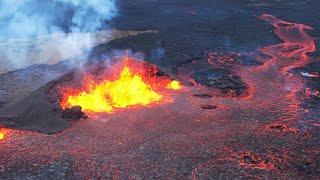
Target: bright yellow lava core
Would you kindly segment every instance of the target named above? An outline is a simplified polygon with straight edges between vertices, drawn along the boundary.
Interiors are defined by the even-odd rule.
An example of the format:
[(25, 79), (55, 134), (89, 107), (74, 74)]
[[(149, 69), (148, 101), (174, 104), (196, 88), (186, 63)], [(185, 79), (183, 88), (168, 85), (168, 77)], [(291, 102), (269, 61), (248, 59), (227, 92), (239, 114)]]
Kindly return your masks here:
[[(89, 92), (84, 91), (79, 94), (75, 96), (69, 95), (66, 103), (68, 107), (77, 106), (81, 106), (83, 111), (100, 112), (111, 112), (115, 108), (123, 108), (134, 105), (145, 105), (161, 100), (162, 96), (154, 91), (151, 86), (145, 83), (139, 75), (134, 75), (128, 67), (124, 67), (120, 75), (119, 79), (112, 81), (107, 80), (97, 85)], [(170, 86), (177, 87), (177, 83), (174, 83)]]
[(2, 132), (0, 132), (0, 140), (3, 140), (5, 138), (5, 134)]
[(175, 90), (177, 90), (181, 89), (181, 86), (179, 82), (175, 80), (173, 81), (172, 81), (168, 84), (168, 88)]

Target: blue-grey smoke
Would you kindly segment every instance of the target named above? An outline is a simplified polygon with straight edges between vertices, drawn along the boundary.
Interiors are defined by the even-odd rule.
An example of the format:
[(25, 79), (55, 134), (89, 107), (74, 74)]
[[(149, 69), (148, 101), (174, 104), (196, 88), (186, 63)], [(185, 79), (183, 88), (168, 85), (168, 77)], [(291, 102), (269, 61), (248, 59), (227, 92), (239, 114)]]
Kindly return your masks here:
[(96, 30), (101, 27), (101, 23), (107, 20), (109, 20), (116, 15), (116, 9), (114, 0), (54, 0), (1, 0), (0, 3), (0, 38), (3, 40), (10, 38), (26, 38), (59, 32), (91, 32)]
[[(115, 0), (0, 0), (0, 59), (7, 59), (5, 63), (10, 63), (14, 66), (21, 67), (28, 63), (28, 53), (30, 53), (30, 43), (26, 39), (36, 38), (32, 41), (41, 45), (35, 51), (42, 51), (42, 44), (46, 45), (45, 49), (50, 49), (53, 45), (41, 42), (44, 41), (51, 41), (53, 37), (58, 37), (58, 40), (61, 47), (56, 50), (59, 53), (64, 54), (73, 51), (79, 51), (79, 52), (90, 47), (90, 35), (86, 32), (95, 32), (104, 26), (106, 22), (112, 19), (117, 13)], [(44, 37), (49, 36), (47, 38), (39, 40), (39, 37)], [(56, 34), (57, 36), (50, 37)]]

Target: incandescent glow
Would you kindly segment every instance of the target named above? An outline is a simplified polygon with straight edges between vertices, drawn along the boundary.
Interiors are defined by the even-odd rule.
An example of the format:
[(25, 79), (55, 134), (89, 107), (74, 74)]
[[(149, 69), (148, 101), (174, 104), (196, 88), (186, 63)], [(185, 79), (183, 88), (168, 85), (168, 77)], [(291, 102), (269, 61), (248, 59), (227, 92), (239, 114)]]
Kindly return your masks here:
[(175, 80), (173, 81), (171, 81), (168, 85), (167, 87), (170, 89), (177, 90), (181, 89), (181, 86), (179, 82)]
[(141, 105), (146, 105), (157, 102), (161, 101), (164, 96), (157, 92), (156, 93), (156, 89), (159, 89), (159, 84), (162, 84), (164, 89), (169, 89), (176, 90), (181, 89), (180, 83), (178, 81), (164, 80), (165, 84), (163, 84), (163, 80), (156, 79), (151, 82), (146, 81), (143, 79), (152, 79), (149, 77), (143, 77), (143, 75), (139, 73), (136, 73), (133, 67), (131, 68), (129, 64), (122, 67), (116, 80), (105, 80), (100, 83), (95, 83), (94, 81), (90, 81), (86, 82), (86, 86), (89, 87), (89, 91), (82, 91), (76, 94), (71, 94), (66, 93), (64, 99), (61, 104), (63, 108), (66, 108), (74, 106), (81, 106), (83, 111), (98, 112), (111, 112), (115, 108), (126, 108), (130, 106)]
[(69, 96), (67, 103), (73, 106), (77, 105), (81, 106), (83, 110), (88, 110), (96, 112), (110, 112), (114, 107), (119, 108), (123, 108), (127, 107), (131, 105), (146, 105), (152, 102), (159, 101), (162, 97), (161, 95), (152, 90), (151, 86), (143, 82), (142, 78), (140, 76), (132, 74), (132, 73), (128, 67), (125, 67), (122, 72), (118, 80), (114, 81), (105, 81), (101, 84), (95, 86), (93, 90), (89, 92), (83, 92), (76, 96)]
[(0, 141), (4, 139), (5, 138), (5, 134), (3, 132), (2, 133), (0, 129)]

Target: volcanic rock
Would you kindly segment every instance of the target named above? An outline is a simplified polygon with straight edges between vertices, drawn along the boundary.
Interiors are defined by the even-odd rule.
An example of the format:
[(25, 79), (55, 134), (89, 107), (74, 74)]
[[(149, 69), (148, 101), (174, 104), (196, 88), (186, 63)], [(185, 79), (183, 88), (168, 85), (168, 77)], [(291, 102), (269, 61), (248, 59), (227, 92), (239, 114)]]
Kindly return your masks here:
[(240, 55), (236, 57), (237, 64), (243, 65), (246, 66), (259, 66), (263, 64), (254, 57), (246, 55)]
[(231, 67), (236, 65), (249, 66), (258, 66), (264, 64), (257, 60), (257, 58), (252, 55), (248, 53), (241, 53), (229, 52), (223, 49), (222, 50), (218, 49), (219, 53), (213, 52), (209, 52), (206, 54), (206, 58), (210, 63), (210, 64), (221, 67)]
[(315, 170), (313, 166), (312, 168), (312, 163), (310, 162), (302, 162), (298, 163), (295, 165), (298, 170), (306, 173), (309, 174), (313, 173)]
[(70, 109), (62, 110), (59, 103), (59, 97), (56, 91), (57, 84), (72, 79), (73, 73), (69, 73), (62, 77), (48, 83), (42, 87), (36, 90), (26, 97), (10, 106), (5, 108), (0, 116), (5, 116), (9, 118), (0, 119), (0, 123), (6, 127), (13, 127), (21, 129), (36, 131), (44, 133), (51, 134), (61, 131), (71, 126), (69, 120), (76, 120), (84, 117), (84, 115), (81, 111), (81, 107), (74, 107)]
[(82, 111), (82, 107), (80, 106), (72, 106), (74, 107), (64, 109), (62, 114), (62, 118), (67, 119), (74, 120), (78, 120), (82, 118), (86, 117), (84, 113)]
[(212, 96), (208, 94), (193, 94), (194, 97), (199, 98), (204, 98), (205, 99), (212, 98)]
[(216, 69), (212, 69), (198, 72), (194, 73), (194, 78), (196, 82), (203, 84), (207, 84), (209, 85), (211, 81), (218, 81), (218, 80), (223, 78), (229, 75), (230, 73), (231, 72), (227, 69), (221, 68), (214, 68)]
[(269, 128), (271, 129), (275, 129), (281, 131), (283, 131), (286, 127), (282, 125), (276, 124), (278, 125), (270, 125)]
[(8, 115), (14, 117), (11, 121), (6, 121), (4, 122), (0, 120), (0, 123), (5, 126), (9, 126), (13, 124), (16, 128), (37, 131), (46, 133), (50, 134), (58, 132), (64, 129), (69, 127), (67, 120), (63, 119), (61, 114), (61, 110), (55, 111), (59, 107), (57, 103), (52, 103), (48, 96), (48, 92), (50, 88), (50, 82), (49, 84), (35, 91), (28, 96), (12, 106), (7, 109)]
[(69, 61), (62, 61), (58, 63), (53, 65), (37, 64), (26, 68), (8, 72), (0, 75), (0, 101), (7, 102), (0, 105), (0, 115), (6, 113), (6, 107), (11, 106), (24, 98), (34, 91), (43, 86), (49, 82), (59, 77), (67, 72), (71, 70), (71, 66), (69, 65)]
[(210, 110), (211, 109), (215, 109), (218, 107), (216, 105), (208, 104), (204, 105), (201, 105), (201, 108), (204, 109)]
[(28, 167), (30, 171), (26, 172), (22, 171), (14, 172), (7, 171), (3, 173), (6, 174), (12, 173), (11, 177), (13, 178), (11, 179), (74, 179), (72, 172), (72, 167), (71, 163), (55, 162), (53, 162), (49, 164), (44, 166), (40, 166), (40, 168), (38, 164), (33, 164), (32, 167)]
[(237, 96), (241, 95), (242, 93), (246, 91), (247, 87), (245, 83), (241, 80), (241, 77), (234, 75), (231, 74), (229, 70), (222, 68), (213, 68), (215, 69), (210, 69), (205, 71), (197, 72), (193, 74), (193, 78), (194, 78), (196, 82), (207, 86), (212, 88), (216, 88), (221, 90), (225, 93), (235, 92), (234, 93), (234, 95)]

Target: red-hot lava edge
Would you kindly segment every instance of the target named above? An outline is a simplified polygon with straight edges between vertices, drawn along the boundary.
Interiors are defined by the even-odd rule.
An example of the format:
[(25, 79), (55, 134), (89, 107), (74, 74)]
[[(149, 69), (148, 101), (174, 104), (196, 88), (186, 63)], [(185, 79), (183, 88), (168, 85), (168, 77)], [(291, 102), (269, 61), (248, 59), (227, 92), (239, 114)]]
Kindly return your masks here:
[[(257, 67), (241, 67), (237, 72), (250, 86), (250, 96), (241, 99), (217, 98), (199, 100), (189, 95), (198, 90), (191, 86), (187, 91), (176, 94), (175, 103), (156, 108), (136, 111), (128, 111), (100, 119), (90, 119), (77, 123), (71, 128), (63, 132), (49, 136), (31, 132), (11, 130), (6, 133), (6, 138), (0, 142), (0, 170), (3, 174), (7, 172), (39, 170), (46, 165), (51, 167), (53, 162), (59, 162), (71, 167), (72, 174), (76, 177), (115, 178), (137, 178), (142, 176), (149, 177), (158, 173), (162, 177), (184, 175), (188, 175), (196, 179), (207, 176), (218, 177), (220, 173), (225, 173), (224, 177), (228, 179), (237, 177), (254, 178), (264, 177), (277, 178), (295, 178), (306, 175), (297, 170), (300, 164), (303, 169), (306, 165), (310, 169), (318, 167), (313, 161), (320, 149), (304, 144), (309, 141), (309, 136), (299, 131), (295, 126), (296, 121), (303, 117), (304, 111), (299, 105), (299, 100), (296, 94), (304, 88), (303, 81), (298, 77), (288, 72), (292, 68), (303, 65), (310, 60), (306, 53), (315, 51), (314, 39), (307, 34), (306, 30), (311, 30), (309, 26), (282, 21), (270, 15), (263, 14), (260, 18), (269, 22), (275, 27), (275, 32), (283, 42), (282, 43), (261, 48), (262, 52), (272, 57), (263, 61), (264, 65)], [(206, 110), (199, 108), (202, 103), (216, 104), (220, 108), (213, 110)]]
[[(297, 95), (298, 92), (305, 91), (305, 86), (303, 80), (299, 77), (289, 72), (291, 69), (302, 66), (313, 61), (307, 54), (316, 51), (315, 39), (308, 35), (307, 30), (312, 30), (312, 28), (306, 25), (288, 22), (278, 19), (272, 15), (264, 14), (259, 18), (272, 24), (275, 29), (275, 33), (283, 42), (278, 44), (267, 46), (259, 49), (262, 53), (270, 56), (270, 58), (262, 59), (263, 65), (256, 67), (243, 67), (237, 72), (249, 86), (249, 95), (231, 108), (240, 109), (229, 119), (236, 119), (243, 123), (247, 123), (251, 116), (254, 131), (249, 133), (255, 133), (237, 138), (233, 145), (223, 146), (220, 148), (226, 152), (220, 154), (219, 158), (212, 159), (205, 163), (201, 163), (198, 167), (194, 169), (193, 175), (197, 175), (201, 174), (205, 176), (213, 173), (213, 169), (220, 169), (222, 164), (231, 168), (237, 168), (238, 165), (250, 170), (249, 171), (256, 169), (276, 172), (280, 169), (291, 169), (290, 163), (299, 163), (303, 162), (315, 168), (317, 165), (309, 159), (305, 161), (298, 157), (300, 153), (311, 153), (313, 158), (315, 158), (320, 149), (313, 147), (298, 150), (290, 148), (294, 147), (297, 148), (298, 143), (300, 148), (304, 146), (305, 141), (310, 140), (311, 132), (300, 132), (296, 127), (296, 123), (303, 118), (305, 113), (304, 109), (300, 107), (300, 101)], [(272, 144), (272, 138), (276, 138), (281, 141), (285, 140), (282, 148)], [(259, 153), (254, 152), (253, 148), (240, 148), (240, 147), (252, 146), (258, 148), (263, 147), (263, 151)], [(249, 136), (256, 137), (260, 135), (260, 142)], [(255, 178), (259, 178), (259, 175), (249, 175), (249, 177)], [(256, 145), (250, 144), (250, 140), (255, 141)], [(246, 177), (248, 172), (239, 173)], [(244, 117), (241, 116), (242, 112), (246, 112)], [(281, 138), (281, 136), (288, 136), (288, 138)], [(291, 143), (296, 145), (287, 147)], [(270, 141), (269, 144), (261, 141)], [(259, 121), (259, 125), (254, 123)], [(236, 116), (241, 117), (237, 119)]]
[[(289, 72), (292, 68), (301, 67), (312, 61), (307, 54), (316, 51), (314, 38), (313, 38), (307, 34), (306, 30), (312, 30), (312, 28), (306, 25), (287, 22), (276, 18), (272, 15), (264, 14), (260, 16), (260, 18), (272, 24), (275, 29), (275, 34), (284, 42), (282, 43), (260, 48), (259, 50), (263, 53), (270, 56), (271, 58), (264, 61), (262, 66), (257, 67), (259, 68), (244, 69), (240, 72), (241, 76), (249, 83), (251, 92), (250, 97), (252, 101), (256, 101), (254, 104), (257, 108), (270, 106), (270, 108), (276, 111), (279, 107), (277, 106), (282, 106), (286, 111), (287, 116), (274, 119), (274, 123), (284, 123), (284, 126), (293, 125), (296, 121), (304, 113), (300, 107), (300, 102), (297, 96), (297, 93), (304, 90), (305, 86), (303, 80), (299, 77)], [(290, 131), (296, 131), (291, 128), (284, 128)]]

